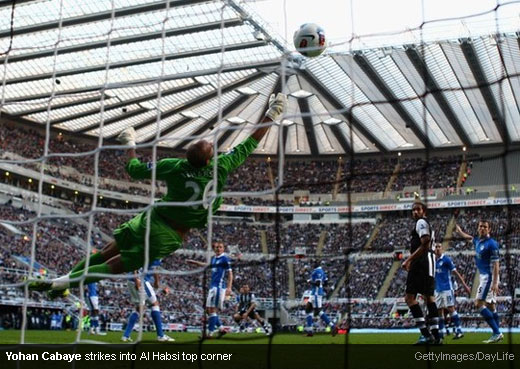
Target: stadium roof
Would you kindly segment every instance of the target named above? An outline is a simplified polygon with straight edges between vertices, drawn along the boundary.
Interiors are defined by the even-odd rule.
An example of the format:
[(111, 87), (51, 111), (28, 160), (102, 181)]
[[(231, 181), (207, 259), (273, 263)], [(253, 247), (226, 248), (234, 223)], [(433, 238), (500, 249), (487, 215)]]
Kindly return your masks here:
[(258, 154), (277, 155), (279, 143), (283, 141), (286, 155), (319, 155), (386, 152), (410, 150), (486, 146), (492, 144), (516, 143), (520, 141), (520, 82), (517, 69), (520, 65), (520, 46), (518, 33), (506, 33), (443, 41), (434, 41), (329, 54), (313, 59), (305, 59), (289, 52), (263, 21), (235, 1), (176, 0), (168, 1), (139, 0), (89, 1), (34, 0), (17, 2), (13, 12), (10, 2), (0, 2), (0, 62), (2, 69), (1, 114), (76, 133), (113, 139), (124, 127), (133, 126), (138, 132), (138, 144), (160, 139), (161, 145), (181, 149), (196, 137), (216, 135), (220, 151), (240, 143), (264, 113), (270, 93), (282, 91), (289, 95), (290, 106), (282, 124), (273, 127), (256, 150)]

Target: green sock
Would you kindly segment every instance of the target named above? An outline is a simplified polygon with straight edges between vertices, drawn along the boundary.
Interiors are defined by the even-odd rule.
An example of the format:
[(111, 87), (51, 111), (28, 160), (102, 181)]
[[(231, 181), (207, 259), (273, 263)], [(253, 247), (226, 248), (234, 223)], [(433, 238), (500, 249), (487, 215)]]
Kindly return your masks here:
[[(103, 263), (105, 261), (103, 258), (102, 254), (99, 252), (95, 253), (90, 254), (90, 258), (89, 267)], [(74, 266), (70, 273), (72, 273), (83, 270), (85, 266), (87, 258), (84, 258), (84, 259)]]
[[(89, 266), (88, 271), (89, 274), (94, 273), (113, 274), (110, 267), (106, 262), (101, 264)], [(100, 276), (87, 276), (84, 280), (84, 284), (93, 283), (91, 282), (96, 282), (105, 278)], [(82, 277), (83, 273), (83, 269), (69, 274), (69, 279), (73, 279)], [(69, 287), (73, 288), (79, 286), (81, 280), (79, 279), (76, 281), (71, 281)]]

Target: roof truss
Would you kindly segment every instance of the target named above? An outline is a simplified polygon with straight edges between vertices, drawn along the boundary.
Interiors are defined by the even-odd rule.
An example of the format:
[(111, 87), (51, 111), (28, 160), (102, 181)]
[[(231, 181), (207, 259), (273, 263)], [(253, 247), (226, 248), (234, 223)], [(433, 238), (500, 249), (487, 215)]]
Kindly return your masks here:
[[(340, 113), (347, 121), (351, 123), (353, 127), (370, 140), (376, 147), (376, 148), (382, 152), (388, 152), (385, 146), (370, 132), (351, 114), (352, 110), (348, 110), (348, 112)], [(303, 71), (302, 75), (322, 96), (328, 100), (335, 109), (340, 110), (344, 110), (344, 108), (338, 100), (311, 74), (307, 71)]]
[(440, 106), (445, 115), (447, 116), (458, 135), (466, 146), (472, 146), (471, 140), (470, 140), (457, 117), (446, 99), (442, 94), (442, 91), (437, 84), (423, 59), (420, 55), (415, 47), (407, 47), (406, 50), (407, 55), (421, 77), (425, 85), (426, 93), (430, 93), (435, 99)]
[[(13, 32), (14, 36), (33, 33), (42, 31), (55, 29), (60, 27), (65, 27), (79, 25), (108, 19), (133, 15), (148, 12), (163, 10), (170, 8), (193, 5), (200, 3), (208, 2), (208, 0), (178, 0), (174, 1), (166, 0), (158, 1), (153, 3), (118, 9), (111, 11), (107, 11), (95, 13), (74, 17), (64, 19), (60, 21), (46, 22), (24, 27), (15, 28)], [(10, 31), (4, 31), (0, 33), (0, 38), (8, 37), (12, 36)], [(22, 1), (18, 0), (17, 3)]]
[(432, 146), (430, 142), (424, 134), (417, 126), (413, 119), (404, 108), (403, 108), (398, 99), (391, 90), (379, 76), (366, 59), (360, 54), (358, 54), (353, 57), (356, 62), (388, 101), (399, 115), (406, 123), (406, 127), (412, 130), (424, 147), (432, 149)]

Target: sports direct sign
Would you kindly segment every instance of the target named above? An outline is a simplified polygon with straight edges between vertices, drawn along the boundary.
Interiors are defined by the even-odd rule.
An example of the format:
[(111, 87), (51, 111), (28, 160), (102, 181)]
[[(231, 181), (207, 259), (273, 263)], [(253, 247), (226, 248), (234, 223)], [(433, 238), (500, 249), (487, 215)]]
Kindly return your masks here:
[[(279, 213), (292, 214), (313, 214), (336, 213), (355, 213), (378, 212), (393, 211), (410, 210), (414, 202), (402, 202), (393, 204), (369, 205), (339, 206), (293, 207), (278, 207)], [(520, 204), (520, 197), (512, 198), (494, 198), (467, 200), (445, 201), (429, 201), (427, 204), (429, 209), (455, 208), (472, 207), (493, 206), (516, 205)], [(228, 212), (261, 213), (277, 213), (277, 208), (273, 206), (224, 205), (220, 206), (219, 211)]]

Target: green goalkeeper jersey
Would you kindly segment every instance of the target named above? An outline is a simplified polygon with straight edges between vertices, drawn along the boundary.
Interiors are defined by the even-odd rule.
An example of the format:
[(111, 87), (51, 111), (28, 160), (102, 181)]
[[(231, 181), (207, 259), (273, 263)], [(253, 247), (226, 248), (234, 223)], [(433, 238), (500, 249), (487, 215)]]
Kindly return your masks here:
[[(209, 200), (212, 190), (214, 161), (213, 160), (206, 166), (202, 168), (195, 168), (186, 159), (168, 158), (157, 162), (156, 169), (156, 179), (165, 181), (167, 185), (167, 193), (159, 202), (180, 202), (199, 201), (205, 199)], [(154, 209), (161, 216), (185, 227), (192, 228), (200, 228), (206, 226), (209, 207), (208, 202), (199, 205), (181, 206), (159, 206)], [(259, 143), (253, 137), (249, 137), (228, 153), (219, 155), (217, 162), (217, 194), (221, 194), (229, 173), (239, 167), (255, 149)], [(133, 158), (126, 165), (127, 172), (133, 179), (150, 179), (152, 175), (153, 163), (142, 163), (138, 158)], [(219, 195), (213, 203), (212, 210), (214, 214), (222, 204), (222, 199)]]

